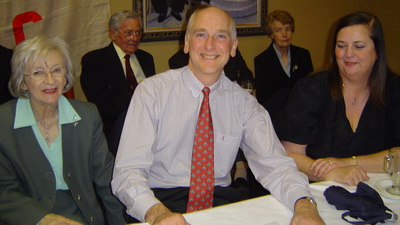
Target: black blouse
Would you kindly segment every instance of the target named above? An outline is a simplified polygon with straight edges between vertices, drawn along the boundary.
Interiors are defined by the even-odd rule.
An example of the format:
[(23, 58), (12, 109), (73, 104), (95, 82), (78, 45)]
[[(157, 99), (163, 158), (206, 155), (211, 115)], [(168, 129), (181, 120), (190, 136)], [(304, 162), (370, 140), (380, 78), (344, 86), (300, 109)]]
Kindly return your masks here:
[(367, 102), (360, 118), (356, 131), (352, 131), (350, 124), (346, 117), (345, 104), (343, 99), (337, 102), (333, 101), (330, 94), (327, 79), (328, 71), (324, 71), (303, 79), (296, 84), (291, 93), (281, 119), (277, 127), (278, 136), (283, 140), (299, 144), (307, 144), (306, 155), (314, 159), (326, 157), (350, 157), (354, 155), (363, 155), (378, 152), (394, 146), (400, 146), (400, 79), (396, 77), (389, 79), (386, 86), (385, 106), (378, 108), (372, 105), (371, 98)]

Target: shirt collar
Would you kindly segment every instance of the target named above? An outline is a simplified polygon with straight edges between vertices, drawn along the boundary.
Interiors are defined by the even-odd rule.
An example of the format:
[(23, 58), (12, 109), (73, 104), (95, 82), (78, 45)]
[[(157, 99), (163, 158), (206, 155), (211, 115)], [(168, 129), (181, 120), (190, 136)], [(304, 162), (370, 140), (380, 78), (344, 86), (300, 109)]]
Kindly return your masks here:
[[(185, 66), (182, 71), (183, 77), (184, 82), (186, 83), (193, 96), (196, 98), (202, 94), (202, 90), (205, 86), (199, 81), (190, 69), (189, 66)], [(220, 87), (222, 87), (221, 82), (222, 84), (222, 77), (225, 76), (223, 72), (217, 81), (213, 85), (209, 86), (210, 90), (210, 97), (216, 94), (216, 93)]]
[[(14, 125), (14, 129), (36, 125), (36, 121), (34, 117), (33, 111), (31, 107), (30, 101), (29, 99), (19, 98), (17, 102), (15, 120)], [(61, 95), (58, 102), (59, 108), (59, 124), (63, 124), (74, 123), (81, 120), (81, 118), (66, 98), (62, 95)]]
[[(273, 45), (273, 46), (276, 53), (279, 59), (283, 58), (282, 57), (282, 54), (281, 53), (278, 49), (278, 48), (274, 42)], [(288, 52), (288, 57), (287, 55), (288, 59), (292, 59), (291, 58), (290, 46), (289, 45)]]
[[(122, 51), (120, 47), (113, 42), (113, 45), (118, 55), (118, 56), (121, 60), (125, 60), (124, 58), (127, 54)], [(131, 54), (134, 55), (134, 54), (135, 53)]]

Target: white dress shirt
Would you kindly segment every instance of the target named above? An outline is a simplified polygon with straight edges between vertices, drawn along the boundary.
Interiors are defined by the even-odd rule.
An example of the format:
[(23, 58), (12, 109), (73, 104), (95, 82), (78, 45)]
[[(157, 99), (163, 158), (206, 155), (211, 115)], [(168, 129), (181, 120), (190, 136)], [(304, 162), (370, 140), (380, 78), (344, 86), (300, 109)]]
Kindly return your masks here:
[[(129, 55), (131, 56), (129, 60), (130, 62), (131, 67), (134, 73), (137, 83), (139, 83), (143, 81), (146, 77), (136, 56), (134, 52), (133, 54)], [(126, 73), (125, 58), (124, 58), (126, 54), (121, 50), (119, 46), (117, 46), (113, 41), (114, 48), (115, 48), (117, 53), (120, 60), (125, 73), (125, 77), (126, 77)]]
[(287, 57), (288, 59), (288, 63), (286, 66), (282, 59), (282, 55), (275, 43), (273, 45), (275, 52), (276, 53), (281, 64), (282, 68), (285, 72), (288, 77), (290, 77), (291, 60), (290, 45), (288, 48), (288, 53)]
[[(168, 71), (146, 79), (137, 87), (130, 104), (123, 129), (115, 164), (112, 186), (114, 194), (126, 205), (129, 214), (143, 221), (148, 208), (159, 202), (154, 196), (150, 188), (162, 188), (189, 187), (190, 179), (192, 150), (196, 124), (203, 95), (202, 90), (204, 86), (186, 66), (180, 69)], [(298, 171), (294, 162), (286, 153), (275, 133), (267, 111), (259, 104), (255, 98), (237, 84), (230, 81), (225, 75), (221, 75), (220, 79), (210, 87), (210, 107), (213, 120), (214, 134), (215, 186), (226, 186), (231, 183), (230, 172), (235, 160), (240, 145), (257, 180), (277, 198), (292, 210), (297, 199), (304, 196), (310, 196), (307, 177)]]

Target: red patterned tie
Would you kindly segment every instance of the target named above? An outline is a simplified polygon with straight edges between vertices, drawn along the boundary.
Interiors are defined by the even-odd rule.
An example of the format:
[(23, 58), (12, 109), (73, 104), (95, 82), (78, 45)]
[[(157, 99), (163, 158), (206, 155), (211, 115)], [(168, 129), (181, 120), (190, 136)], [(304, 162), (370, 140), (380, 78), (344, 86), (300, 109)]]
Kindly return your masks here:
[(133, 92), (138, 84), (136, 80), (136, 78), (130, 64), (130, 55), (125, 55), (125, 59), (126, 73), (127, 80), (129, 81), (129, 84)]
[(210, 90), (207, 86), (202, 89), (204, 95), (199, 114), (192, 153), (190, 189), (187, 208), (187, 212), (190, 212), (205, 209), (212, 207), (213, 200), (214, 184), (214, 139), (212, 119), (209, 104), (209, 96)]

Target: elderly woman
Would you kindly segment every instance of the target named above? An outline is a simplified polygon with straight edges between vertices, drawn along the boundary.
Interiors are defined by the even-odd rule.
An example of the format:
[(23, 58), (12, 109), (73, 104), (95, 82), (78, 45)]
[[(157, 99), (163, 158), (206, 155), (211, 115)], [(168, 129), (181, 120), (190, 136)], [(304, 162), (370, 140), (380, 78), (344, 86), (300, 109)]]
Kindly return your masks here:
[(17, 98), (0, 106), (0, 221), (8, 225), (17, 224), (96, 224), (125, 224), (123, 217), (123, 207), (111, 192), (110, 183), (113, 165), (113, 158), (107, 148), (106, 140), (102, 132), (102, 123), (95, 105), (88, 103), (67, 99), (61, 95), (72, 87), (74, 79), (71, 61), (66, 44), (60, 39), (41, 36), (20, 43), (16, 48), (12, 60), (12, 74), (9, 86), (11, 93)]
[(329, 69), (299, 81), (294, 88), (288, 100), (284, 115), (285, 119), (278, 130), (281, 139), (289, 155), (294, 158), (300, 170), (308, 175), (310, 180), (331, 180), (352, 185), (368, 180), (367, 172), (383, 172), (383, 159), (388, 153), (388, 149), (400, 145), (400, 83), (398, 78), (389, 73), (386, 59), (383, 32), (378, 18), (368, 13), (362, 12), (356, 12), (343, 17), (339, 22), (335, 32), (332, 55), (332, 62)]
[(297, 80), (301, 78), (305, 77), (313, 71), (313, 66), (310, 54), (308, 50), (291, 44), (294, 31), (295, 31), (295, 23), (294, 19), (289, 12), (281, 10), (277, 10), (268, 14), (266, 21), (266, 31), (267, 35), (272, 41), (268, 48), (260, 54), (254, 58), (256, 95), (258, 102), (264, 106), (268, 111), (274, 124), (283, 108), (290, 91)]

